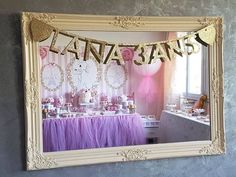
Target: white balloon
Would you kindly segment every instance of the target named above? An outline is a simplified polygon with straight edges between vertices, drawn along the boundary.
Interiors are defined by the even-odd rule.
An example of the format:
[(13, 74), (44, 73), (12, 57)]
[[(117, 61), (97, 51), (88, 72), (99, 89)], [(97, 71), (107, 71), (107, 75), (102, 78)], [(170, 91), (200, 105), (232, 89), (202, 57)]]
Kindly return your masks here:
[[(147, 64), (137, 65), (133, 62), (133, 67), (136, 72), (143, 76), (151, 76), (155, 74), (160, 68), (162, 63), (160, 59), (154, 59), (151, 64)], [(150, 56), (150, 51), (151, 53), (150, 49), (146, 49), (145, 48), (144, 55), (146, 59), (147, 60), (148, 60)], [(138, 56), (138, 52), (135, 52), (134, 55), (133, 60), (135, 60), (140, 61), (141, 59), (139, 55)]]
[(134, 63), (133, 62), (133, 67), (135, 71), (141, 75), (146, 76), (151, 76), (155, 74), (160, 69), (162, 62), (159, 60), (154, 63), (149, 64), (137, 65)]

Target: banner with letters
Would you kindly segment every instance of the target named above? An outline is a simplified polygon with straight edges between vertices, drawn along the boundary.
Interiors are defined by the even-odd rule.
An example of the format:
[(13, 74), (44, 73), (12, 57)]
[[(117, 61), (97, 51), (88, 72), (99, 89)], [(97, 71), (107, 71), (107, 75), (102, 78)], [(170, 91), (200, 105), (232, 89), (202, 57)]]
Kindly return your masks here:
[[(129, 43), (113, 43), (105, 41), (89, 38), (61, 30), (43, 22), (37, 19), (33, 19), (30, 24), (31, 35), (33, 40), (39, 42), (43, 41), (49, 38), (53, 32), (53, 37), (51, 41), (50, 47), (50, 51), (63, 55), (70, 52), (75, 54), (76, 59), (80, 59), (79, 55), (81, 48), (81, 42), (85, 43), (83, 60), (85, 61), (88, 60), (90, 55), (93, 55), (94, 59), (99, 63), (108, 64), (111, 60), (116, 61), (118, 65), (123, 65), (125, 60), (122, 57), (121, 52), (121, 48), (126, 47), (131, 47), (137, 52), (139, 57), (133, 60), (134, 64), (139, 65), (147, 64), (151, 64), (159, 60), (163, 62), (166, 60), (171, 60), (176, 55), (182, 56), (185, 55), (190, 55), (199, 51), (200, 44), (207, 46), (208, 45), (213, 45), (215, 41), (216, 34), (216, 30), (214, 25), (212, 24), (182, 37), (170, 40), (152, 42), (144, 43), (133, 44)], [(59, 49), (56, 44), (58, 37), (68, 37), (72, 39), (67, 44), (64, 49)], [(109, 52), (105, 55), (105, 50), (109, 47)], [(146, 50), (150, 51), (148, 57), (146, 54)]]

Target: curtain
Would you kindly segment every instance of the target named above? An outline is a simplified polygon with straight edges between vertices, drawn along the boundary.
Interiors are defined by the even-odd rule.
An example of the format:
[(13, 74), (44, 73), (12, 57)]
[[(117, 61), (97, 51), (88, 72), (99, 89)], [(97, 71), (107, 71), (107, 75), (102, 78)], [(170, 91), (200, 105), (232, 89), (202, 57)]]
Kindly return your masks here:
[[(176, 104), (178, 109), (179, 107), (180, 100), (181, 94), (185, 91), (186, 85), (186, 58), (185, 56), (181, 57), (177, 55), (173, 56), (171, 56), (171, 61), (165, 61), (164, 66), (164, 108), (166, 108), (166, 105), (169, 104)], [(169, 32), (167, 36), (167, 40), (174, 39), (178, 37), (177, 32)]]

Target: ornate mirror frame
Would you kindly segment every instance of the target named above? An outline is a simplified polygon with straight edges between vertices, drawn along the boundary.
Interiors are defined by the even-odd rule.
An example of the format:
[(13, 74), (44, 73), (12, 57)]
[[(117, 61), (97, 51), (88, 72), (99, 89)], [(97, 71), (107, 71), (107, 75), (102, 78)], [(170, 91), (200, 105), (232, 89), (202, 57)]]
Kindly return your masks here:
[[(115, 162), (152, 159), (206, 155), (221, 154), (225, 152), (225, 144), (223, 112), (223, 70), (222, 47), (222, 18), (218, 17), (164, 17), (112, 16), (75, 15), (67, 14), (53, 14), (22, 12), (22, 36), (23, 56), (24, 74), (25, 106), (26, 134), (27, 160), (27, 170), (35, 170), (89, 164)], [(37, 42), (33, 41), (30, 30), (29, 25), (33, 17), (63, 30), (87, 30), (91, 29), (99, 31), (105, 30), (114, 31), (195, 31), (204, 27), (210, 24), (214, 24), (216, 29), (216, 41), (209, 49), (210, 77), (209, 75), (210, 93), (211, 135), (211, 141), (199, 141), (176, 143), (118, 147), (95, 149), (66, 151), (60, 152), (43, 152), (42, 139), (42, 122), (40, 92), (41, 83), (40, 78), (40, 68), (37, 59), (39, 52), (37, 49)]]

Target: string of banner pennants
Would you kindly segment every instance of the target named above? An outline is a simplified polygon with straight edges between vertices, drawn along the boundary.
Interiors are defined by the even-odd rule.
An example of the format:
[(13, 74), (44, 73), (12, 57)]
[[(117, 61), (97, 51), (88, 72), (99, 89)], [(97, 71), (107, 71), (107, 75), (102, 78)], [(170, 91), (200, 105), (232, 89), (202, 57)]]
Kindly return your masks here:
[[(85, 37), (65, 31), (61, 30), (34, 18), (30, 24), (30, 28), (33, 40), (39, 42), (43, 41), (47, 39), (54, 33), (50, 46), (50, 51), (63, 55), (67, 53), (67, 52), (71, 52), (75, 54), (76, 59), (79, 59), (80, 50), (80, 41), (85, 42), (84, 56), (83, 60), (85, 61), (89, 59), (89, 55), (92, 54), (97, 62), (100, 63), (106, 64), (113, 60), (117, 62), (118, 65), (124, 64), (124, 60), (122, 57), (120, 49), (122, 47), (133, 47), (134, 51), (138, 52), (138, 56), (141, 57), (132, 61), (137, 65), (151, 64), (159, 60), (163, 62), (166, 60), (171, 60), (171, 58), (177, 54), (182, 57), (184, 53), (184, 55), (190, 55), (199, 51), (199, 43), (206, 46), (214, 44), (216, 35), (216, 30), (214, 24), (212, 24), (197, 31), (175, 39), (162, 41), (143, 43), (138, 44), (114, 43), (109, 42)], [(72, 38), (71, 40), (64, 49), (60, 50), (60, 49), (56, 47), (56, 42), (60, 34), (61, 35)], [(105, 57), (105, 49), (108, 45), (110, 48), (108, 53)], [(145, 54), (148, 47), (150, 51), (150, 54), (148, 58)], [(95, 45), (99, 45), (98, 50)]]

